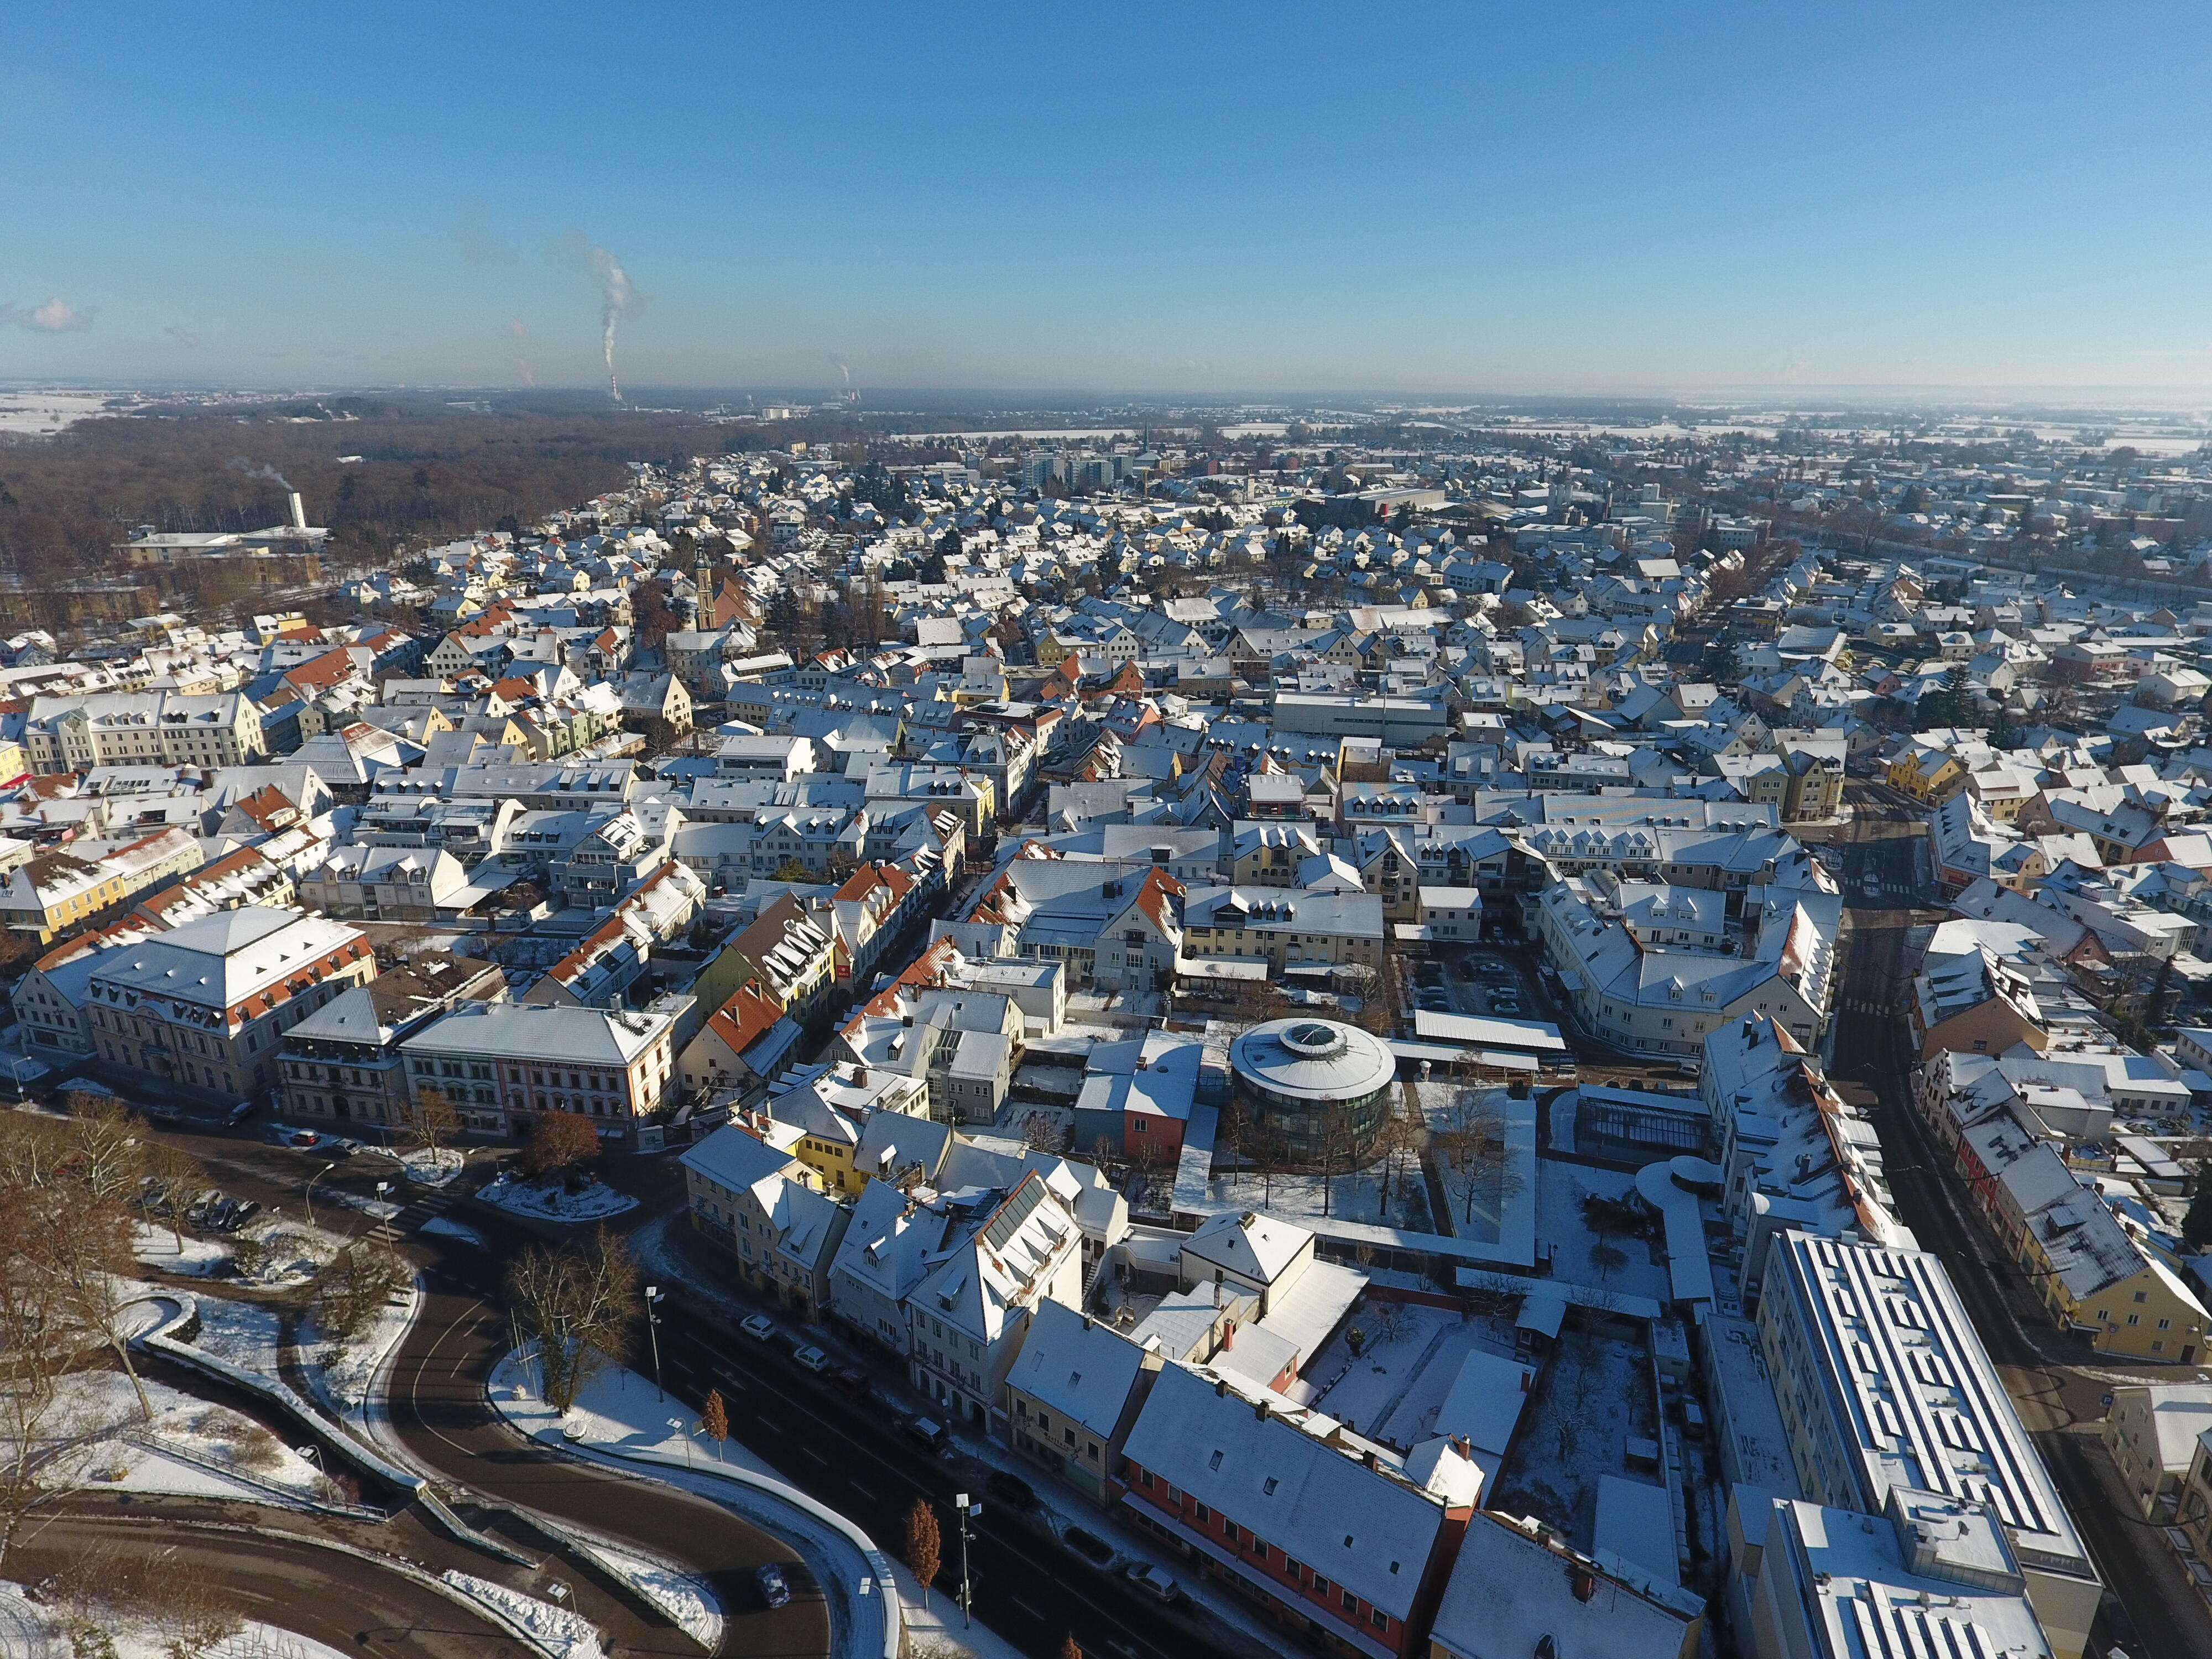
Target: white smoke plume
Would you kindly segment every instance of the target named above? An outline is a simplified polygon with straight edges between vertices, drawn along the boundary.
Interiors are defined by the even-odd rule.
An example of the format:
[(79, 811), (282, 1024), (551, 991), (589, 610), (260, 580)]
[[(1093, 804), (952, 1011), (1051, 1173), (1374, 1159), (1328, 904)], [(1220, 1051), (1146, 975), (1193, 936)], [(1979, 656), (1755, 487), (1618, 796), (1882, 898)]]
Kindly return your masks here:
[(536, 380), (530, 366), (527, 355), (530, 331), (527, 325), (518, 319), (511, 319), (503, 325), (501, 332), (517, 343), (516, 367), (526, 384), (534, 387)]
[(240, 471), (249, 478), (269, 480), (289, 492), (293, 489), (287, 479), (273, 467), (264, 464), (257, 464), (246, 458), (234, 458), (229, 464), (230, 467)]
[(590, 258), (601, 280), (604, 290), (602, 335), (603, 352), (608, 373), (611, 396), (618, 403), (623, 401), (615, 368), (615, 346), (619, 324), (635, 296), (632, 284), (617, 258), (607, 249), (595, 245), (590, 248)]
[(829, 354), (828, 362), (840, 372), (842, 378), (844, 386), (848, 388), (852, 386), (852, 376), (850, 369), (845, 362), (835, 354)]

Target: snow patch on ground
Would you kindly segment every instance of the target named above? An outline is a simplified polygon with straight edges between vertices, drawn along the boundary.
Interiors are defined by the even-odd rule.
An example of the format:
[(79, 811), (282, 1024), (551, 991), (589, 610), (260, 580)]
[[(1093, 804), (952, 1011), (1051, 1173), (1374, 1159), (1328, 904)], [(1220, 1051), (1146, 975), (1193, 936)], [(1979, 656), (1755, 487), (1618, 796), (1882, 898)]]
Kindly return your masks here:
[(309, 1283), (319, 1269), (343, 1245), (342, 1238), (302, 1222), (282, 1218), (251, 1224), (239, 1233), (232, 1249), (242, 1281), (267, 1288), (287, 1288)]
[(343, 1188), (332, 1188), (317, 1195), (331, 1201), (356, 1210), (376, 1220), (389, 1220), (399, 1215), (405, 1206), (397, 1203), (356, 1194)]
[(603, 1659), (599, 1632), (586, 1619), (563, 1607), (523, 1594), (498, 1583), (449, 1569), (441, 1575), (444, 1582), (526, 1632), (548, 1651), (562, 1659)]
[(403, 1303), (381, 1305), (371, 1327), (342, 1351), (317, 1331), (312, 1316), (303, 1322), (295, 1355), (314, 1396), (341, 1416), (351, 1415), (363, 1405), (377, 1367), (403, 1337), (418, 1310), (419, 1289), (410, 1283)]
[(142, 1379), (153, 1414), (150, 1423), (143, 1417), (130, 1379), (119, 1371), (86, 1371), (66, 1376), (55, 1412), (46, 1423), (44, 1454), (50, 1483), (76, 1486), (267, 1502), (275, 1500), (264, 1486), (303, 1498), (317, 1498), (322, 1488), (321, 1471), (276, 1435), (245, 1415), (149, 1379)]
[(637, 1208), (640, 1200), (595, 1180), (577, 1193), (570, 1194), (558, 1181), (550, 1185), (503, 1176), (480, 1189), (476, 1195), (479, 1200), (516, 1214), (556, 1221), (582, 1221), (608, 1218)]
[[(1286, 1391), (1292, 1396), (1356, 1427), (1361, 1435), (1409, 1449), (1436, 1431), (1436, 1415), (1469, 1354), (1480, 1349), (1510, 1358), (1515, 1352), (1511, 1331), (1485, 1321), (1463, 1321), (1456, 1312), (1370, 1299), (1314, 1358), (1304, 1376)], [(1354, 1356), (1348, 1340), (1353, 1328), (1363, 1332), (1363, 1346)]]
[[(9, 1659), (63, 1659), (72, 1650), (58, 1620), (29, 1599), (22, 1585), (0, 1580), (0, 1654)], [(247, 1620), (238, 1633), (203, 1650), (202, 1659), (347, 1659), (337, 1649), (277, 1626)], [(168, 1659), (167, 1638), (150, 1621), (111, 1617), (100, 1621), (111, 1638), (115, 1659)]]
[(719, 1604), (708, 1586), (696, 1577), (632, 1550), (591, 1539), (582, 1539), (579, 1545), (602, 1569), (629, 1585), (710, 1654), (720, 1650), (725, 1621)]
[(452, 1238), (473, 1246), (483, 1247), (485, 1243), (482, 1236), (472, 1228), (447, 1217), (438, 1216), (428, 1219), (417, 1230), (420, 1233)]
[(460, 1175), (465, 1166), (465, 1153), (455, 1148), (422, 1149), (416, 1148), (394, 1154), (402, 1167), (405, 1178), (419, 1185), (438, 1187), (447, 1185)]
[(283, 1322), (275, 1310), (257, 1304), (199, 1293), (198, 1298), (201, 1328), (191, 1345), (236, 1364), (271, 1377), (278, 1376)]
[[(1643, 1240), (1620, 1234), (1604, 1240), (1589, 1227), (1583, 1212), (1584, 1200), (1592, 1194), (1622, 1202), (1634, 1191), (1635, 1176), (1631, 1172), (1601, 1169), (1548, 1158), (1537, 1159), (1537, 1236), (1555, 1247), (1553, 1274), (1561, 1279), (1666, 1302), (1673, 1293), (1668, 1268), (1653, 1261), (1651, 1246)], [(1593, 1260), (1593, 1252), (1607, 1244), (1626, 1260), (1617, 1264)]]
[(207, 1277), (228, 1273), (233, 1252), (228, 1243), (184, 1235), (179, 1250), (179, 1234), (164, 1226), (141, 1222), (134, 1224), (134, 1254), (140, 1265), (180, 1276)]

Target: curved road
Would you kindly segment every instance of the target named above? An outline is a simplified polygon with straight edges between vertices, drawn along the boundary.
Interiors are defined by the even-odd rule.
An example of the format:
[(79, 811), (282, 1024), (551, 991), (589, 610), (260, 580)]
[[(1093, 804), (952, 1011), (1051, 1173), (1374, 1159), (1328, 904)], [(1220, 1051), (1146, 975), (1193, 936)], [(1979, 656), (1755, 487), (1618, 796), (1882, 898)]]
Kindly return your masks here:
[[(415, 1462), (479, 1492), (605, 1534), (629, 1540), (645, 1550), (687, 1565), (712, 1583), (726, 1618), (721, 1654), (813, 1659), (830, 1651), (830, 1620), (824, 1601), (796, 1598), (780, 1611), (766, 1609), (752, 1581), (753, 1570), (765, 1562), (795, 1563), (798, 1553), (720, 1505), (688, 1493), (609, 1472), (526, 1444), (499, 1421), (484, 1393), (485, 1380), (509, 1345), (505, 1312), (434, 1265), (423, 1272), (428, 1291), (419, 1316), (402, 1344), (387, 1382), (391, 1419)], [(642, 1650), (696, 1656), (696, 1645), (671, 1627)]]
[(136, 1520), (68, 1514), (40, 1526), (20, 1549), (12, 1575), (34, 1583), (100, 1544), (143, 1549), (149, 1528), (158, 1528), (164, 1547), (161, 1571), (198, 1575), (226, 1585), (240, 1596), (246, 1616), (321, 1642), (342, 1654), (362, 1652), (399, 1659), (537, 1659), (533, 1650), (447, 1597), (404, 1574), (304, 1540), (240, 1535), (232, 1529), (201, 1529), (178, 1516), (150, 1515)]

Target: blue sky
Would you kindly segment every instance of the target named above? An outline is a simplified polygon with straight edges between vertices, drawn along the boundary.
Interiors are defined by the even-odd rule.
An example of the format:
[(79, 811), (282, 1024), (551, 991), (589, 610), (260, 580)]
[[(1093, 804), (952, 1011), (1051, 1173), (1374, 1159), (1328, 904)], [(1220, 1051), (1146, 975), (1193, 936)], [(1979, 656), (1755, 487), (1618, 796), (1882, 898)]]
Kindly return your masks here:
[(0, 377), (578, 386), (601, 378), (602, 247), (635, 287), (616, 349), (626, 385), (827, 386), (846, 362), (859, 384), (1153, 391), (1692, 389), (1771, 384), (2183, 387), (2212, 384), (2212, 218), (2202, 209), (2212, 114), (2212, 10), (2021, 6), (106, 6), (11, 29), (0, 74)]

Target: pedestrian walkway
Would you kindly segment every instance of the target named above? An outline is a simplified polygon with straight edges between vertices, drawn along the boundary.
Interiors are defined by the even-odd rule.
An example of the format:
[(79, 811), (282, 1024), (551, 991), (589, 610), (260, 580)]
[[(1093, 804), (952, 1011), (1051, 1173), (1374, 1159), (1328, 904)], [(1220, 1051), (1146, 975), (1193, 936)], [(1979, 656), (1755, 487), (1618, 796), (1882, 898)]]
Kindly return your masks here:
[(424, 1189), (420, 1195), (393, 1217), (380, 1220), (367, 1231), (366, 1237), (387, 1249), (396, 1244), (401, 1237), (419, 1231), (429, 1221), (445, 1213), (458, 1200), (458, 1195), (447, 1187)]

